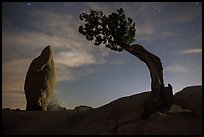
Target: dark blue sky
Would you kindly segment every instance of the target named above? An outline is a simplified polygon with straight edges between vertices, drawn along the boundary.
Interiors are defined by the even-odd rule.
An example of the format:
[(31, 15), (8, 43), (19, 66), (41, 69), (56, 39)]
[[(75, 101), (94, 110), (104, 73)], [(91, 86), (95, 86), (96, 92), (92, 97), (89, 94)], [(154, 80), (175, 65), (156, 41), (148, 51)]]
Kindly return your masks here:
[(70, 108), (80, 105), (88, 105), (94, 107), (98, 107), (108, 103), (120, 97), (131, 95), (150, 90), (150, 79), (149, 72), (144, 63), (134, 56), (124, 51), (120, 53), (109, 50), (102, 45), (98, 47), (94, 46), (93, 42), (87, 41), (78, 31), (79, 25), (83, 23), (79, 18), (80, 13), (89, 11), (91, 9), (103, 10), (105, 14), (110, 14), (119, 8), (123, 8), (127, 17), (131, 17), (134, 21), (136, 25), (136, 30), (135, 43), (142, 45), (151, 52), (160, 57), (163, 64), (164, 72), (164, 80), (165, 84), (171, 83), (175, 93), (187, 86), (202, 84), (202, 3), (196, 2), (165, 3), (135, 2), (107, 2), (103, 3), (73, 2), (59, 2), (37, 2), (17, 2), (19, 3), (4, 2), (2, 5), (2, 64), (3, 62), (2, 83), (2, 107), (18, 108), (25, 109), (26, 102), (23, 88), (25, 76), (28, 68), (32, 60), (39, 55), (45, 46), (50, 45), (53, 47), (57, 74), (57, 85), (55, 95), (61, 105)]

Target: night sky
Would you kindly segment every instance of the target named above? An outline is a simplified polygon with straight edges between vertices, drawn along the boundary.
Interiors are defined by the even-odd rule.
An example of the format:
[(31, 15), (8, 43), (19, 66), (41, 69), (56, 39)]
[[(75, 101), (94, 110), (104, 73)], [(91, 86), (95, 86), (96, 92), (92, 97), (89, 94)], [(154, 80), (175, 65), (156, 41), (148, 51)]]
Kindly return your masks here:
[(73, 108), (79, 105), (87, 105), (95, 108), (101, 106), (121, 97), (135, 94), (150, 90), (150, 75), (146, 65), (137, 58), (125, 51), (120, 53), (111, 50), (102, 45), (98, 47), (94, 46), (93, 42), (89, 41), (78, 32), (78, 28), (83, 22), (79, 18), (79, 14), (83, 12), (87, 12), (91, 9), (103, 10), (105, 14), (110, 14), (120, 8), (124, 9), (126, 16), (132, 18), (136, 25), (136, 30), (135, 43), (142, 45), (151, 52), (160, 57), (163, 64), (165, 86), (169, 83), (173, 86), (174, 93), (179, 91), (188, 86), (197, 85), (202, 85), (202, 3), (197, 2), (181, 3), (145, 3), (141, 2), (130, 3), (126, 2), (122, 3), (116, 2), (95, 3), (69, 2), (64, 3), (24, 2), (13, 3), (6, 2), (2, 4), (2, 101), (2, 108), (18, 108), (25, 109), (26, 101), (23, 87), (26, 73), (30, 64), (33, 59), (39, 56), (44, 47), (51, 45), (54, 50), (54, 58), (57, 76), (57, 84), (55, 92), (55, 97), (62, 106), (68, 108)]

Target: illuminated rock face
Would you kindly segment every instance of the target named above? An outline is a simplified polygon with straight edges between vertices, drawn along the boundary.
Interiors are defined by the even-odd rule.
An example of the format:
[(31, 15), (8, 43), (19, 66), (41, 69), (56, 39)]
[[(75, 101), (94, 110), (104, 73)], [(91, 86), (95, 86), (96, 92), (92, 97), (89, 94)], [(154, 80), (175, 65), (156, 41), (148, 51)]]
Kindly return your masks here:
[(52, 46), (48, 46), (44, 48), (40, 56), (39, 56), (32, 61), (27, 72), (24, 87), (27, 102), (26, 109), (26, 110), (33, 111), (37, 110), (46, 111), (47, 109), (48, 104), (49, 100), (52, 96), (54, 91), (55, 83), (55, 69), (53, 57), (53, 51), (51, 47)]

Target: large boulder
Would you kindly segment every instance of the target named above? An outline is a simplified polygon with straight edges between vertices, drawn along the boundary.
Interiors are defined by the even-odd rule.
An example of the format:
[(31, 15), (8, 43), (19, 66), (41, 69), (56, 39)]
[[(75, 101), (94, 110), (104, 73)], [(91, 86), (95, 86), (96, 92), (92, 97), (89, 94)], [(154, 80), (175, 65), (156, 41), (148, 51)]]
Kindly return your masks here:
[(41, 110), (46, 111), (47, 109), (48, 104), (49, 100), (52, 96), (54, 91), (55, 83), (55, 69), (53, 57), (53, 51), (51, 47), (52, 46), (49, 46), (45, 47), (40, 55), (32, 61), (31, 65), (30, 65), (26, 75), (24, 87), (27, 102), (26, 109), (27, 110), (32, 111), (37, 110)]
[(92, 107), (84, 105), (81, 105), (76, 107), (73, 109), (79, 112), (80, 111), (84, 111), (94, 109)]
[(193, 113), (194, 114), (201, 117), (202, 119), (202, 85), (200, 86), (193, 86), (187, 87), (180, 91), (175, 94), (173, 99), (173, 103), (180, 106), (184, 109), (190, 109)]

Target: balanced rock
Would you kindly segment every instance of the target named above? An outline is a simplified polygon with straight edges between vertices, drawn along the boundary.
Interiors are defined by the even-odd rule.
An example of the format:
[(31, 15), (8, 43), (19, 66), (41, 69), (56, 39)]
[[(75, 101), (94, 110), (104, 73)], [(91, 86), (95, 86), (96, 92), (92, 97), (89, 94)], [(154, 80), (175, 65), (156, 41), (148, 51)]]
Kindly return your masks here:
[(27, 110), (31, 111), (38, 110), (46, 111), (47, 109), (48, 103), (53, 94), (55, 85), (55, 69), (53, 57), (53, 51), (51, 47), (52, 46), (48, 46), (44, 48), (40, 56), (39, 56), (32, 61), (27, 72), (25, 80), (24, 88), (27, 102), (26, 109)]

